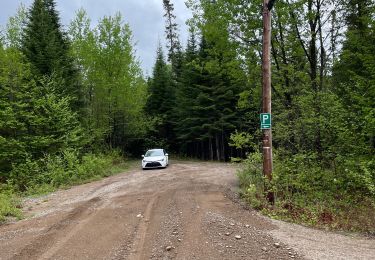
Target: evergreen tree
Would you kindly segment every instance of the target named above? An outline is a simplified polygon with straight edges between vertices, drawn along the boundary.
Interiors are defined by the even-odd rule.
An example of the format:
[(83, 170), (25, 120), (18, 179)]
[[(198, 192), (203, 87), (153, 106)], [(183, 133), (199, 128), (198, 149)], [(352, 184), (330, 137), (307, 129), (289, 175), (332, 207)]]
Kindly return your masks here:
[(238, 84), (241, 80), (240, 74), (237, 74), (238, 78), (231, 74), (231, 70), (235, 67), (239, 69), (236, 64), (236, 57), (228, 53), (226, 48), (220, 50), (217, 44), (224, 44), (225, 39), (213, 38), (210, 36), (208, 40), (204, 34), (201, 38), (201, 41), (198, 52), (196, 48), (195, 34), (191, 34), (186, 51), (182, 76), (183, 81), (177, 93), (177, 135), (181, 143), (180, 147), (185, 149), (185, 153), (202, 158), (225, 160), (229, 156), (227, 143), (230, 134), (239, 124), (238, 115), (236, 107), (239, 95), (244, 85)]
[(204, 156), (204, 140), (200, 138), (203, 134), (201, 127), (204, 122), (204, 118), (202, 118), (201, 108), (199, 105), (198, 97), (201, 91), (197, 85), (202, 83), (202, 74), (199, 68), (199, 51), (195, 32), (192, 30), (190, 34), (184, 57), (182, 69), (181, 82), (179, 89), (177, 90), (176, 101), (176, 133), (179, 143), (180, 152), (191, 156), (200, 157)]
[(26, 90), (23, 81), (23, 75), (27, 69), (20, 61), (20, 57), (19, 53), (13, 50), (9, 52), (1, 47), (0, 50), (0, 182), (4, 181), (7, 177), (6, 174), (12, 169), (12, 163), (18, 164), (25, 155), (25, 145), (17, 139), (18, 132), (24, 130), (25, 126), (25, 122), (20, 121), (17, 115), (23, 108), (26, 105), (20, 101), (22, 96), (27, 94), (27, 87)]
[(176, 122), (176, 133), (180, 141), (181, 152), (187, 152), (189, 144), (198, 136), (194, 128), (197, 124), (195, 121), (199, 115), (195, 114), (194, 108), (196, 104), (196, 101), (199, 91), (195, 86), (199, 81), (200, 73), (196, 65), (198, 57), (198, 49), (195, 32), (191, 30), (183, 62), (180, 88), (177, 90), (176, 97), (176, 109), (175, 109), (178, 120)]
[(168, 54), (168, 60), (171, 65), (171, 77), (169, 92), (169, 101), (170, 105), (173, 109), (167, 111), (166, 123), (167, 129), (173, 129), (173, 131), (167, 131), (165, 137), (168, 141), (170, 145), (173, 150), (177, 150), (176, 142), (175, 129), (178, 118), (176, 118), (176, 94), (181, 86), (181, 78), (183, 57), (183, 53), (181, 45), (179, 38), (178, 28), (178, 24), (176, 22), (176, 17), (174, 13), (174, 8), (173, 4), (171, 0), (163, 0), (163, 5), (165, 12), (164, 16), (166, 21), (165, 22), (165, 31), (167, 44)]
[(146, 105), (148, 114), (153, 116), (164, 115), (169, 112), (172, 108), (170, 100), (170, 87), (171, 82), (170, 75), (170, 71), (167, 64), (166, 64), (162, 47), (159, 42), (156, 57), (156, 61), (153, 70), (153, 75), (149, 87), (149, 97)]
[(69, 97), (61, 97), (55, 94), (57, 86), (61, 84), (58, 79), (45, 77), (37, 84), (31, 75), (29, 65), (22, 62), (22, 55), (14, 49), (5, 50), (1, 49), (0, 54), (0, 158), (0, 179), (4, 179), (12, 168), (20, 163), (24, 162), (26, 158), (37, 159), (41, 157), (45, 154), (54, 154), (68, 148), (78, 148), (87, 143), (83, 137), (83, 131), (78, 120), (77, 114), (73, 112), (69, 106), (70, 101)]
[(21, 48), (24, 55), (27, 60), (32, 66), (32, 71), (36, 78), (44, 76), (52, 76), (61, 78), (63, 82), (56, 90), (58, 95), (65, 96), (70, 96), (72, 100), (71, 103), (72, 108), (77, 111), (82, 108), (82, 93), (78, 71), (75, 67), (74, 61), (69, 54), (69, 50), (70, 46), (67, 38), (61, 27), (56, 9), (54, 0), (35, 0), (29, 10), (27, 23), (23, 35)]
[(178, 26), (176, 22), (176, 17), (174, 13), (174, 7), (170, 0), (163, 0), (163, 4), (165, 12), (164, 16), (166, 19), (166, 26), (165, 30), (167, 42), (168, 54), (168, 60), (173, 64), (175, 63), (181, 54), (181, 45), (179, 39), (178, 30)]
[(159, 44), (156, 55), (156, 61), (153, 70), (153, 74), (150, 80), (149, 85), (149, 94), (148, 99), (146, 105), (146, 113), (156, 119), (157, 119), (158, 123), (157, 129), (152, 129), (153, 133), (155, 134), (157, 139), (162, 139), (164, 144), (170, 143), (170, 135), (172, 131), (171, 122), (171, 118), (170, 117), (174, 108), (174, 103), (173, 96), (170, 94), (175, 92), (172, 86), (171, 71), (170, 66), (166, 63), (162, 47), (159, 42)]

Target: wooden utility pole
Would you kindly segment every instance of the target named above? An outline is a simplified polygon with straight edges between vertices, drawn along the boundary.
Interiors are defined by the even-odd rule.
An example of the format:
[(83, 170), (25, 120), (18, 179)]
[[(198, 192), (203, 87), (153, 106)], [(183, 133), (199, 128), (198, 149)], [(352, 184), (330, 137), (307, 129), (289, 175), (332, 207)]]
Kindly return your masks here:
[[(270, 182), (272, 179), (272, 170), (273, 166), (272, 153), (272, 137), (271, 120), (272, 116), (271, 112), (271, 10), (275, 1), (276, 0), (263, 0), (263, 55), (262, 60), (263, 82), (262, 113), (267, 116), (263, 117), (269, 120), (269, 124), (265, 127), (262, 126), (263, 132), (263, 173), (268, 179)], [(273, 191), (267, 190), (267, 198), (270, 203), (274, 204), (274, 196)], [(263, 120), (262, 116), (260, 120)]]

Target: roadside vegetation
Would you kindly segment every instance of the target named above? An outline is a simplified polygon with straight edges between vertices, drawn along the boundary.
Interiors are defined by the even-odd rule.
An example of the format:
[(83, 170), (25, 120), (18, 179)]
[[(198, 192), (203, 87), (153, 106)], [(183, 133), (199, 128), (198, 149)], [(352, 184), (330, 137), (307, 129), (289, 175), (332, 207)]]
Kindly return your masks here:
[[(338, 162), (330, 167), (323, 167), (318, 162), (316, 156), (306, 154), (290, 155), (285, 157), (278, 150), (274, 159), (274, 166), (273, 179), (270, 183), (262, 174), (262, 158), (260, 153), (252, 153), (244, 162), (243, 168), (238, 173), (241, 189), (241, 197), (254, 208), (269, 216), (274, 218), (326, 229), (361, 232), (373, 235), (375, 234), (375, 199), (374, 180), (372, 174), (374, 165), (350, 161)], [(266, 198), (265, 186), (275, 193), (275, 205), (270, 205)]]
[(125, 171), (131, 166), (132, 162), (124, 159), (117, 150), (105, 154), (95, 153), (87, 153), (80, 157), (79, 153), (75, 150), (66, 150), (53, 156), (48, 155), (38, 160), (32, 160), (28, 159), (23, 163), (16, 166), (11, 172), (6, 184), (0, 185), (0, 222), (5, 221), (7, 217), (22, 218), (22, 213), (20, 209), (22, 205), (21, 201), (24, 196), (38, 196), (52, 192), (58, 189), (65, 189), (77, 185), (97, 180)]

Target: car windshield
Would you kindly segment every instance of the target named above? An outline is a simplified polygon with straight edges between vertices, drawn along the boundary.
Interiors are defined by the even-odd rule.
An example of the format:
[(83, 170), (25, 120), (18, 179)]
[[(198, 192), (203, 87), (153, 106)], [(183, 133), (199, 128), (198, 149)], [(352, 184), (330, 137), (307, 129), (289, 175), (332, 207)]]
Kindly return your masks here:
[(145, 157), (149, 157), (160, 156), (164, 156), (164, 154), (162, 150), (150, 150), (146, 152)]

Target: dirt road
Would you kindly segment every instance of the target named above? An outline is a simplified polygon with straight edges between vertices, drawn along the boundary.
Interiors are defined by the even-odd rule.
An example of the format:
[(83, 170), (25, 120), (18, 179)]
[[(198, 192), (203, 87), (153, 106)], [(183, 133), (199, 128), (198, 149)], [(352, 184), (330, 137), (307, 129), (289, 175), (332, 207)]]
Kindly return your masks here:
[[(0, 259), (193, 259), (301, 259), (305, 258), (320, 259), (372, 259), (375, 255), (375, 241), (336, 235), (334, 241), (321, 242), (332, 238), (332, 234), (268, 220), (253, 211), (243, 209), (232, 197), (237, 186), (234, 166), (223, 164), (187, 162), (173, 162), (168, 169), (143, 171), (139, 169), (92, 183), (57, 192), (41, 198), (26, 200), (24, 204), (27, 218), (18, 222), (0, 226)], [(336, 246), (332, 249), (329, 242)]]

